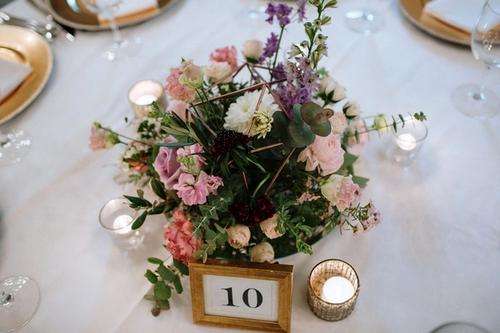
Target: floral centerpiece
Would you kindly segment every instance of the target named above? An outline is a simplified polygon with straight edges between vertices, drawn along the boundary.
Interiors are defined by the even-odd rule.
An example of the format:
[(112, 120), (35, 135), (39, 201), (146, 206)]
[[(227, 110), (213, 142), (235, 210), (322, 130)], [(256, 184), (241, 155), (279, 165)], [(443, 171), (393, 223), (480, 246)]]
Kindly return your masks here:
[[(122, 160), (129, 172), (130, 181), (136, 182), (140, 187), (149, 184), (157, 198), (149, 201), (140, 188), (137, 196), (126, 196), (131, 206), (140, 212), (132, 227), (140, 228), (150, 215), (164, 215), (168, 222), (164, 233), (165, 247), (174, 257), (173, 265), (167, 265), (160, 258), (148, 258), (157, 268), (146, 271), (145, 277), (154, 285), (154, 294), (149, 297), (155, 302), (154, 314), (168, 307), (172, 289), (182, 293), (181, 275), (187, 274), (187, 266), (192, 258), (205, 260), (209, 257), (264, 262), (298, 252), (312, 254), (311, 245), (337, 227), (358, 232), (370, 229), (380, 221), (380, 215), (372, 202), (360, 203), (360, 196), (367, 179), (354, 174), (357, 147), (366, 140), (368, 131), (390, 127), (395, 129), (406, 122), (402, 115), (388, 124), (383, 116), (374, 117), (373, 125), (367, 125), (357, 104), (346, 99), (345, 89), (318, 65), (327, 53), (327, 36), (322, 34), (322, 28), (332, 21), (325, 11), (336, 6), (336, 0), (308, 0), (315, 10), (314, 20), (304, 23), (305, 39), (284, 50), (281, 44), (283, 33), (291, 22), (305, 20), (305, 0), (300, 0), (296, 9), (284, 4), (268, 4), (266, 22), (279, 26), (279, 34), (272, 33), (265, 44), (253, 39), (243, 44), (241, 61), (234, 46), (217, 49), (210, 54), (208, 65), (201, 67), (184, 58), (179, 67), (172, 69), (166, 81), (166, 92), (170, 99), (167, 111), (155, 110), (137, 122), (137, 137), (129, 139), (98, 123), (93, 124), (90, 146), (94, 149), (108, 148), (119, 143), (126, 146)], [(287, 63), (279, 61), (279, 51), (287, 52)], [(420, 113), (412, 116), (421, 121), (425, 116)]]

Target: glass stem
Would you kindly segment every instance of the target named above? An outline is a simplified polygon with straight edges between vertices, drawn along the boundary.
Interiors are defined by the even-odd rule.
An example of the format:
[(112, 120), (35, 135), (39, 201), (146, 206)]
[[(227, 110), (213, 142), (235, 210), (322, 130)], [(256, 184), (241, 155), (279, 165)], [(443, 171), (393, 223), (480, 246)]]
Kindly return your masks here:
[(122, 37), (117, 24), (115, 16), (111, 13), (110, 13), (109, 17), (109, 21), (110, 27), (112, 31), (113, 39), (113, 44), (118, 45), (120, 45), (123, 41)]
[(0, 148), (7, 144), (9, 141), (9, 139), (7, 135), (5, 134), (0, 130)]
[(474, 94), (474, 99), (479, 100), (485, 100), (486, 80), (489, 73), (490, 66), (488, 65), (486, 65), (483, 69), (481, 74), (480, 83), (480, 88), (478, 93)]
[(0, 293), (0, 306), (6, 306), (12, 303), (13, 301), (13, 295), (7, 293), (3, 291)]

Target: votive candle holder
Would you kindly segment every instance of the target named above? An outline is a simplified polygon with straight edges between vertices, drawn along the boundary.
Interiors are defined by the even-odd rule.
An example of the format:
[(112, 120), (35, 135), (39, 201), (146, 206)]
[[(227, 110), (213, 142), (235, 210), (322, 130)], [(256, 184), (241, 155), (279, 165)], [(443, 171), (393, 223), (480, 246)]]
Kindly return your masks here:
[(167, 101), (163, 85), (159, 82), (154, 80), (144, 80), (136, 83), (130, 88), (128, 95), (129, 102), (134, 112), (139, 119), (148, 115), (153, 109), (153, 103), (157, 104), (161, 111), (165, 111), (167, 106)]

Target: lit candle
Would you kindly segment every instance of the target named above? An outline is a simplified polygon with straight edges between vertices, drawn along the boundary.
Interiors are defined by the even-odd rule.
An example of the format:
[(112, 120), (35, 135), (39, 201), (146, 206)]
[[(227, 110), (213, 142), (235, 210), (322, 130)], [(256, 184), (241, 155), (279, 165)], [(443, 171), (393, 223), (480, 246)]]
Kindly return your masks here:
[(396, 140), (397, 145), (403, 150), (408, 151), (414, 150), (417, 146), (417, 142), (415, 138), (412, 134), (406, 133), (399, 135)]
[(121, 235), (125, 235), (129, 234), (132, 230), (131, 227), (131, 223), (133, 219), (131, 216), (127, 215), (118, 215), (114, 220), (112, 226), (113, 226), (113, 230), (116, 234)]
[(166, 101), (166, 97), (164, 92), (164, 88), (161, 83), (156, 81), (150, 80), (144, 80), (136, 83), (131, 87), (128, 94), (128, 98), (131, 105), (138, 118), (141, 118), (145, 116), (153, 110), (152, 103), (156, 102), (161, 111), (165, 111), (167, 103)]
[(150, 105), (154, 102), (156, 101), (157, 97), (153, 95), (149, 94), (147, 94), (145, 95), (139, 96), (135, 101), (136, 104), (141, 105)]
[(339, 276), (335, 276), (328, 279), (323, 286), (321, 298), (327, 302), (332, 303), (342, 303), (348, 300), (353, 296), (355, 292), (354, 287), (351, 282), (347, 279), (343, 277)]

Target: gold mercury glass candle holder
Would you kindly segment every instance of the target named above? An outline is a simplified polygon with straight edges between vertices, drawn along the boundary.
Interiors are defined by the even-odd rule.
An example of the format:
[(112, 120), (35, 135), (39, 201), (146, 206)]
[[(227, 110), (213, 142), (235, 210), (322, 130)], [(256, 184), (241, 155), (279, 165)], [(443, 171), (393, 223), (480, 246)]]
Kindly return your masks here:
[(317, 264), (312, 270), (309, 277), (308, 292), (308, 302), (311, 309), (316, 316), (327, 321), (336, 321), (344, 319), (351, 314), (354, 309), (359, 293), (360, 287), (359, 279), (354, 268), (344, 261), (336, 259), (328, 259)]
[(128, 98), (131, 106), (134, 112), (139, 119), (145, 116), (153, 110), (152, 102), (156, 102), (159, 107), (161, 111), (165, 111), (167, 106), (167, 102), (166, 97), (163, 86), (160, 82), (152, 80), (144, 80), (136, 83), (131, 87), (128, 94)]

